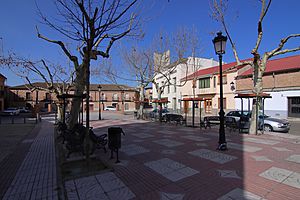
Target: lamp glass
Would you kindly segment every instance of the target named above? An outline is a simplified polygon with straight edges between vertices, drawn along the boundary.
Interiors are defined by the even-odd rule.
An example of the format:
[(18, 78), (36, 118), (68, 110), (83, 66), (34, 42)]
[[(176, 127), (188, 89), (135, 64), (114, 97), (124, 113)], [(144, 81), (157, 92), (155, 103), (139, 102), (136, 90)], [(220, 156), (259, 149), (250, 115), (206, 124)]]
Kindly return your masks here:
[(215, 53), (219, 55), (224, 54), (225, 52), (227, 37), (222, 35), (222, 32), (218, 32), (216, 37), (213, 40), (214, 47), (215, 49)]

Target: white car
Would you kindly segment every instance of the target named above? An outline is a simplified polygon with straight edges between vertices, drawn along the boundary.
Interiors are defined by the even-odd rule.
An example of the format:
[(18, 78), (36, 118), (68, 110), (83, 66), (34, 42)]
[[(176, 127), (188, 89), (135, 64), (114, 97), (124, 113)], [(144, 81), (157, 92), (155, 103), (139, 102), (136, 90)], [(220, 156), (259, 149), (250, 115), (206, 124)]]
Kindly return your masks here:
[(20, 114), (20, 110), (17, 108), (16, 108), (10, 107), (12, 108), (8, 108), (2, 112), (4, 115), (11, 115), (11, 116), (15, 115), (19, 115)]
[(104, 109), (107, 111), (116, 111), (116, 107), (112, 106), (108, 106)]

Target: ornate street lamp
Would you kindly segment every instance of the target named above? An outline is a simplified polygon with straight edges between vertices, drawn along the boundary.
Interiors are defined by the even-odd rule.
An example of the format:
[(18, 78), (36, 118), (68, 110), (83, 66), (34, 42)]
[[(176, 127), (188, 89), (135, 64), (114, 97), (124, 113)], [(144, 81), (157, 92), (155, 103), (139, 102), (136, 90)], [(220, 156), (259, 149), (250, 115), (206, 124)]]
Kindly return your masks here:
[(220, 82), (220, 110), (219, 114), (220, 118), (219, 137), (219, 143), (218, 150), (227, 150), (227, 146), (225, 134), (224, 121), (224, 117), (223, 100), (223, 83), (222, 64), (222, 55), (226, 53), (225, 52), (227, 37), (222, 35), (222, 32), (218, 32), (216, 37), (212, 40), (214, 45), (215, 52), (219, 57), (219, 62)]
[(99, 116), (98, 114), (98, 119), (101, 120), (101, 104), (100, 106), (101, 98), (100, 98), (102, 86), (100, 85), (98, 86), (99, 96), (99, 107), (98, 105), (99, 109), (99, 114), (98, 112)]

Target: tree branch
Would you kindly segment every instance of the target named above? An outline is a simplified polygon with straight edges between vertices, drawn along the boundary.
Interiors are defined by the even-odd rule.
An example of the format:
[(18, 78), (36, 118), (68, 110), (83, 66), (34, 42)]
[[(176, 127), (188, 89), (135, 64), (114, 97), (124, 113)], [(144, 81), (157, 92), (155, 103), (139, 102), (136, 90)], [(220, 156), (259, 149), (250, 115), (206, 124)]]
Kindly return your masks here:
[(61, 41), (51, 40), (40, 34), (38, 28), (36, 27), (37, 32), (38, 36), (38, 38), (40, 38), (51, 43), (58, 44), (62, 49), (69, 59), (74, 63), (74, 64), (76, 68), (79, 64), (78, 63), (78, 58), (75, 56), (71, 55), (69, 51), (66, 48), (63, 42)]
[(300, 34), (292, 34), (290, 35), (285, 38), (283, 38), (278, 46), (278, 47), (273, 50), (269, 52), (268, 53), (267, 51), (268, 59), (274, 56), (287, 53), (290, 52), (298, 51), (299, 46), (298, 48), (291, 49), (287, 49), (283, 50), (282, 49), (287, 42), (291, 39), (293, 38), (297, 38), (300, 37)]

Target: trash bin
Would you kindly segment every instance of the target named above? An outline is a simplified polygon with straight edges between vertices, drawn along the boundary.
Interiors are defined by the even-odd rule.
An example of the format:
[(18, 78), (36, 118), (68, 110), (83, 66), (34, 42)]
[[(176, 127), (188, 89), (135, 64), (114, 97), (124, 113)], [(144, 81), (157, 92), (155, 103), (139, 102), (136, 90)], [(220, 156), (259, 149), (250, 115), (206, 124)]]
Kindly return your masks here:
[(117, 159), (116, 163), (120, 162), (118, 158), (118, 149), (121, 148), (121, 133), (125, 134), (124, 133), (121, 127), (111, 127), (109, 128), (108, 129), (108, 146), (111, 151), (111, 160), (113, 157), (113, 152), (114, 150), (117, 154)]
[(117, 149), (121, 148), (121, 133), (123, 132), (122, 128), (118, 127), (112, 127), (108, 128), (108, 147), (111, 149)]

